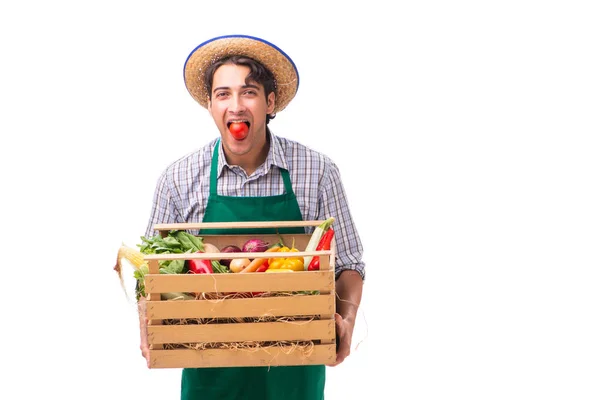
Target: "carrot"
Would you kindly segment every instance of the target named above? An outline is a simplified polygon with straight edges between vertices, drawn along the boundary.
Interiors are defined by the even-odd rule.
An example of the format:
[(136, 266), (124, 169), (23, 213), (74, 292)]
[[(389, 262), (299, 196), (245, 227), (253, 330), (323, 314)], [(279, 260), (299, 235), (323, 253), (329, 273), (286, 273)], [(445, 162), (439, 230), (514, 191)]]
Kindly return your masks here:
[[(242, 273), (255, 272), (262, 264), (263, 266), (264, 261), (268, 259), (268, 257), (263, 258), (259, 257), (252, 260), (250, 264), (249, 264), (243, 269), (239, 272)], [(278, 251), (280, 247), (279, 245), (274, 245), (265, 251), (265, 253)]]

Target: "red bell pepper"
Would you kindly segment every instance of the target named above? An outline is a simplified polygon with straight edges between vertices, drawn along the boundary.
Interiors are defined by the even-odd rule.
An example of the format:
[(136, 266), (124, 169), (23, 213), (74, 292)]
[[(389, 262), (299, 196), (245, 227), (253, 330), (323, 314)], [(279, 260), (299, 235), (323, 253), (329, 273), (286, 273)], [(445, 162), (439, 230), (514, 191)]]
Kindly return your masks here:
[[(213, 273), (213, 269), (211, 260), (205, 259), (193, 259), (188, 261), (188, 268), (190, 273), (199, 274), (206, 273), (211, 274)], [(198, 251), (197, 253), (202, 253), (202, 251)]]
[(265, 272), (268, 268), (268, 264), (266, 265), (264, 264), (257, 268), (258, 269), (254, 272)]
[[(329, 228), (323, 235), (320, 240), (317, 246), (316, 251), (327, 250), (331, 250), (331, 244), (334, 234), (333, 228)], [(307, 269), (309, 271), (319, 270), (320, 266), (319, 256), (314, 256), (309, 265)]]

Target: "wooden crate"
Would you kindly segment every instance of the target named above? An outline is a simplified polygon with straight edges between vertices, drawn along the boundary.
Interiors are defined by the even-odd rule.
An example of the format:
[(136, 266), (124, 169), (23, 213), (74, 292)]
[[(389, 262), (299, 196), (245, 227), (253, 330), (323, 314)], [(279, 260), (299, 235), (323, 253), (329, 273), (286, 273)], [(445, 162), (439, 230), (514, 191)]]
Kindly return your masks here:
[[(149, 263), (149, 272), (144, 279), (147, 299), (148, 337), (150, 348), (150, 368), (187, 368), (249, 366), (271, 366), (328, 364), (334, 362), (336, 354), (334, 313), (335, 309), (335, 238), (329, 251), (269, 253), (269, 257), (320, 256), (320, 270), (288, 273), (245, 273), (183, 274), (175, 275), (159, 274), (158, 260), (200, 258), (209, 259), (264, 257), (264, 253), (221, 253), (144, 255)], [(308, 234), (200, 235), (205, 243), (211, 243), (220, 248), (232, 244), (241, 247), (249, 238), (260, 238), (270, 243), (277, 243), (282, 237), (286, 246), (304, 250), (310, 238)], [(273, 222), (158, 224), (154, 227), (164, 235), (170, 230), (180, 230), (221, 228), (268, 228), (316, 226), (324, 221), (279, 221)], [(185, 300), (165, 300), (160, 294), (169, 292), (202, 293), (219, 299)], [(245, 293), (250, 292), (269, 292), (278, 296), (268, 297), (226, 298), (227, 293)], [(213, 319), (221, 319), (217, 322), (197, 324), (171, 324), (175, 320)], [(293, 292), (317, 291), (318, 294), (300, 295)], [(231, 344), (245, 344), (253, 347), (235, 348)]]

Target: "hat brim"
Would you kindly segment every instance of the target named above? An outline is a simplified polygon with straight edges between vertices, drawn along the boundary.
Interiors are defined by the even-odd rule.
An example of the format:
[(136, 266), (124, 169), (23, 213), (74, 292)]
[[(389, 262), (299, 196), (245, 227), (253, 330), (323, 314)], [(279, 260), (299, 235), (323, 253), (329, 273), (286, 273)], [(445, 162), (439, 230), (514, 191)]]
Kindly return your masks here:
[(249, 57), (259, 62), (272, 72), (276, 81), (275, 106), (275, 113), (283, 110), (295, 96), (299, 85), (299, 76), (296, 66), (289, 56), (275, 45), (263, 39), (245, 35), (228, 35), (214, 38), (204, 42), (195, 48), (188, 57), (184, 65), (184, 81), (190, 95), (204, 108), (208, 107), (209, 95), (205, 88), (204, 71), (213, 63), (224, 57), (234, 55), (241, 55)]

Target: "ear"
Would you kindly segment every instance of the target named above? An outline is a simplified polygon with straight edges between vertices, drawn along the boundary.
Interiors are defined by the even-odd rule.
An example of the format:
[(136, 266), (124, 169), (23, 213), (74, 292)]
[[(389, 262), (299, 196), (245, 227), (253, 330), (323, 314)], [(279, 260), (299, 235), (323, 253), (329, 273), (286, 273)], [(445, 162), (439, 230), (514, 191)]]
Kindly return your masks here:
[(272, 92), (268, 95), (267, 100), (267, 114), (272, 114), (274, 110), (275, 104), (275, 94), (276, 93)]

